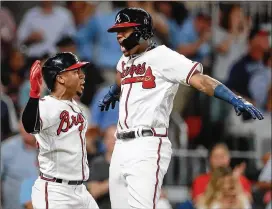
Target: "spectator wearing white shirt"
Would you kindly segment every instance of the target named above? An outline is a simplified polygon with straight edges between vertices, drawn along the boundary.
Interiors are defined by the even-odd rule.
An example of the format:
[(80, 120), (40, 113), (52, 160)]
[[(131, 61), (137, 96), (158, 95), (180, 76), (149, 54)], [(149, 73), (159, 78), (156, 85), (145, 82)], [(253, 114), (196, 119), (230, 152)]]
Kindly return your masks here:
[(71, 13), (66, 9), (62, 7), (54, 5), (54, 2), (50, 1), (42, 1), (39, 6), (33, 8), (28, 11), (21, 22), (18, 31), (18, 40), (19, 44), (27, 46), (26, 54), (31, 58), (39, 57), (46, 52), (53, 53), (57, 52), (55, 46), (57, 41), (62, 37), (66, 35), (74, 36), (75, 32), (75, 27)]
[(213, 33), (215, 49), (215, 60), (213, 68), (213, 76), (221, 82), (225, 82), (227, 79), (232, 66), (240, 57), (246, 53), (248, 48), (247, 43), (247, 38), (249, 34), (249, 30), (250, 26), (249, 21), (245, 16), (243, 10), (239, 4), (233, 4), (226, 6), (222, 6), (221, 17), (219, 23), (219, 25), (215, 27)]
[(1, 46), (1, 62), (5, 61), (5, 60), (10, 52), (12, 45), (13, 42), (15, 38), (16, 30), (16, 24), (13, 16), (9, 9), (4, 7), (1, 7), (0, 10), (0, 28)]

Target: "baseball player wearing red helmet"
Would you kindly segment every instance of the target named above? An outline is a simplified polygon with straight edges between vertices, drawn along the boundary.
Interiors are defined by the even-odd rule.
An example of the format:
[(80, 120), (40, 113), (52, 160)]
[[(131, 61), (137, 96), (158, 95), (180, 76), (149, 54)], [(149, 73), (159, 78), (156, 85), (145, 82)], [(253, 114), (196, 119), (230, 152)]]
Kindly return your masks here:
[[(57, 209), (61, 208), (66, 209), (84, 208), (93, 209), (98, 208), (97, 204), (86, 188), (83, 182), (88, 180), (89, 176), (89, 169), (87, 160), (86, 143), (85, 135), (87, 130), (87, 121), (81, 107), (77, 104), (73, 98), (77, 95), (81, 95), (84, 88), (85, 76), (82, 70), (88, 63), (86, 62), (80, 62), (73, 53), (60, 53), (50, 58), (44, 63), (43, 68), (38, 60), (32, 65), (30, 75), (30, 83), (31, 87), (29, 100), (21, 118), (26, 131), (35, 135), (39, 150), (38, 156), (40, 175), (36, 181), (32, 189), (32, 202), (34, 209)], [(50, 95), (40, 98), (42, 79), (43, 78), (48, 88), (51, 92)]]
[(117, 38), (123, 55), (117, 65), (117, 79), (116, 84), (110, 87), (109, 91), (101, 102), (100, 107), (102, 111), (108, 110), (110, 106), (114, 107), (117, 100), (119, 100), (119, 118), (118, 127), (116, 135), (117, 139), (111, 161), (109, 183), (112, 208), (142, 208), (155, 209), (160, 195), (160, 191), (164, 176), (167, 171), (171, 157), (171, 143), (168, 138), (169, 116), (171, 112), (175, 95), (180, 84), (185, 85), (189, 85), (210, 96), (214, 96), (227, 102), (234, 106), (237, 115), (245, 114), (254, 119), (263, 119), (262, 114), (254, 106), (235, 94), (220, 82), (208, 76), (203, 74), (202, 64), (191, 60), (163, 45), (157, 46), (152, 40), (153, 33), (152, 18), (145, 10), (138, 8), (125, 8), (116, 15), (115, 24), (107, 31), (117, 33)]

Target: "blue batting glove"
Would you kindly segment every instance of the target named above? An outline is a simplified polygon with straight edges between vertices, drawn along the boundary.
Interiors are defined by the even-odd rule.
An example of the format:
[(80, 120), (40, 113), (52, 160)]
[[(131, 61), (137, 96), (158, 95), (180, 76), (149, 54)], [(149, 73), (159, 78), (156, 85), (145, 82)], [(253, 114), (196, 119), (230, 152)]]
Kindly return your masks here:
[(116, 86), (118, 85), (114, 85), (110, 87), (109, 91), (99, 103), (99, 108), (100, 106), (101, 111), (108, 111), (111, 104), (112, 109), (116, 108), (115, 107), (116, 101), (120, 101), (119, 100), (120, 87)]
[(248, 113), (251, 119), (252, 118), (254, 119), (259, 118), (257, 119), (262, 120), (264, 117), (260, 111), (250, 103), (241, 97), (239, 96), (240, 97), (235, 97), (229, 102), (233, 105), (236, 112), (237, 116), (239, 116), (243, 113)]

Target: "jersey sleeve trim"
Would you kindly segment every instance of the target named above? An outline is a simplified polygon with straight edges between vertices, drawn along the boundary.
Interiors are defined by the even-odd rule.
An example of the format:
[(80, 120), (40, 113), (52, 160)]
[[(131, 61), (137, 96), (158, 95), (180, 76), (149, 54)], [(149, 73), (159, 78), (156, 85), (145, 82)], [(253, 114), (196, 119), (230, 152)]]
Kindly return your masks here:
[(186, 79), (186, 83), (189, 85), (190, 80), (192, 76), (193, 75), (194, 75), (197, 70), (200, 74), (201, 73), (203, 72), (203, 68), (201, 63), (195, 63), (194, 65), (188, 74)]

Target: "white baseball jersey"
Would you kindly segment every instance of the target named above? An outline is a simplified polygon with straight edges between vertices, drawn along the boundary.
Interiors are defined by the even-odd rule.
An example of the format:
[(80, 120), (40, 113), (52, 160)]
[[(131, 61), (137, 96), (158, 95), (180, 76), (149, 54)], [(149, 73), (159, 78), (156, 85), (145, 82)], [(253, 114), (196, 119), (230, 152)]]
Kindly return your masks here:
[(39, 105), (41, 128), (39, 133), (35, 135), (39, 148), (39, 154), (38, 159), (41, 172), (49, 176), (66, 180), (87, 180), (89, 177), (89, 170), (87, 158), (85, 134), (87, 130), (87, 121), (82, 110), (75, 101), (59, 100), (51, 96), (46, 96), (40, 100)]
[(138, 127), (145, 127), (168, 128), (169, 124), (169, 116), (172, 110), (173, 102), (176, 93), (178, 89), (179, 84), (189, 85), (189, 80), (196, 70), (202, 73), (204, 69), (200, 63), (194, 62), (182, 55), (170, 49), (164, 45), (162, 45), (143, 53), (136, 57), (132, 58), (122, 56), (117, 65), (117, 69), (121, 74), (121, 93), (119, 111), (118, 131)]

